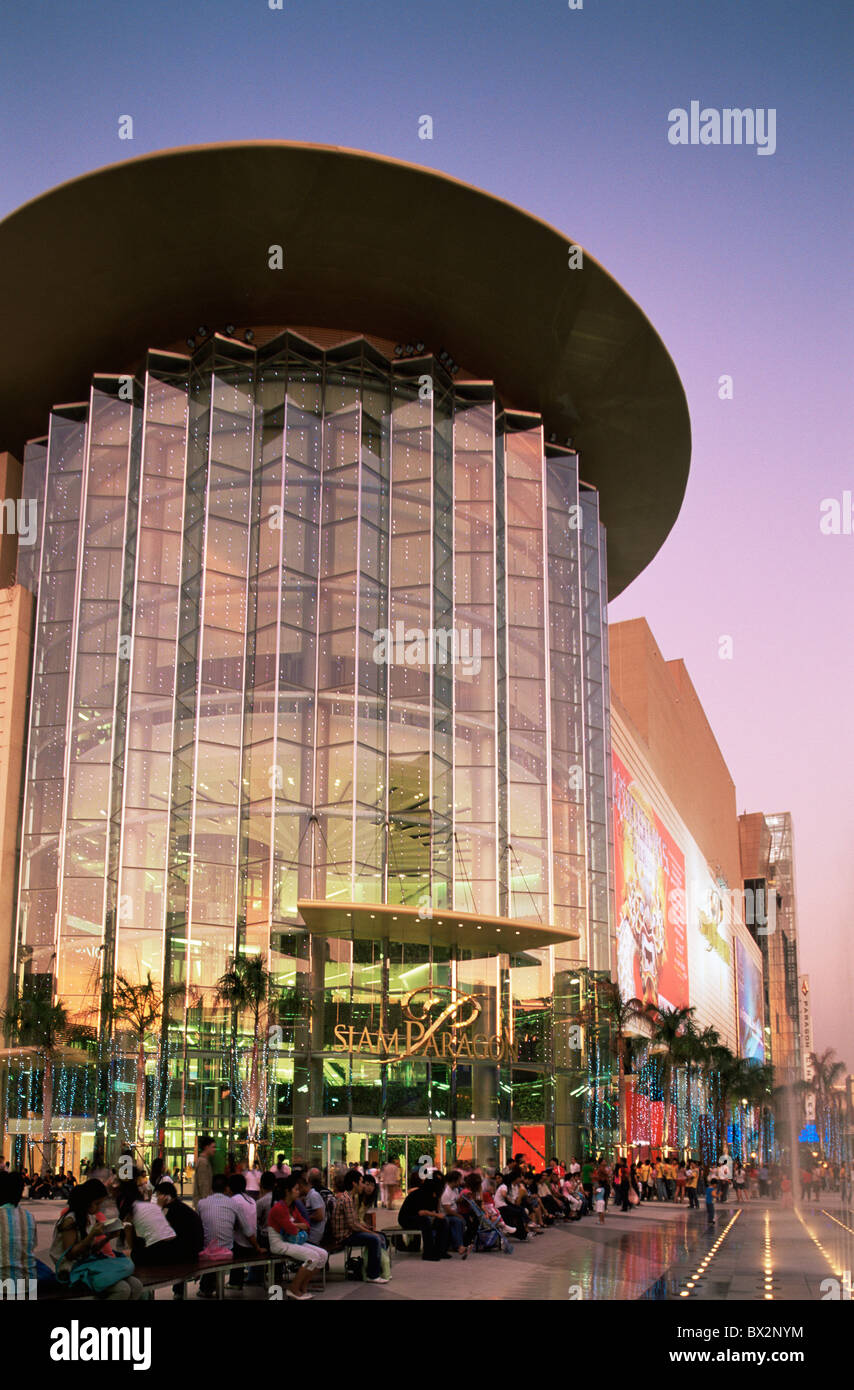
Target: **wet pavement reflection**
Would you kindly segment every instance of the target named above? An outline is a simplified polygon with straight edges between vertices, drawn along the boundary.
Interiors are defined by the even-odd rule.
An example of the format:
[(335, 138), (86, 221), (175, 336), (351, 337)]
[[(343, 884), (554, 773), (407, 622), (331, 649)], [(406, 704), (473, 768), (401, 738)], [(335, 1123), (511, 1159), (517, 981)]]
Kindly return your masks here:
[(521, 1298), (596, 1300), (726, 1300), (770, 1302), (834, 1297), (835, 1279), (845, 1297), (844, 1277), (854, 1261), (854, 1215), (846, 1208), (804, 1208), (801, 1215), (777, 1205), (747, 1203), (739, 1207), (732, 1203), (717, 1206), (715, 1226), (708, 1226), (705, 1211), (650, 1210), (632, 1214), (608, 1213), (604, 1227), (589, 1218), (559, 1230), (537, 1245), (537, 1264), (519, 1261)]

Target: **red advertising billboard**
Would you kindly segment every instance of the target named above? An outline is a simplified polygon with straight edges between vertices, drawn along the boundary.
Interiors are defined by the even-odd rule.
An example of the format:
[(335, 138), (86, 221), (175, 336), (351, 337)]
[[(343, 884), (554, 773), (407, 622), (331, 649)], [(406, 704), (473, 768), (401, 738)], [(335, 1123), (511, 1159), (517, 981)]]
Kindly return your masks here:
[(685, 858), (656, 814), (645, 792), (615, 754), (613, 758), (618, 981), (623, 998), (637, 997), (660, 1008), (688, 1006), (689, 990), (686, 927)]

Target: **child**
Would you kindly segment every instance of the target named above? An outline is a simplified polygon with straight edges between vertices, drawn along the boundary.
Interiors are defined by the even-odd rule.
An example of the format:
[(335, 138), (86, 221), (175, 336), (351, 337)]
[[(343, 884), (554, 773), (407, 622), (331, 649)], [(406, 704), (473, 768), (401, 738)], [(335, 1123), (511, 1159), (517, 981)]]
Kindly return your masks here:
[(705, 1192), (705, 1201), (707, 1217), (707, 1224), (712, 1227), (715, 1223), (715, 1216), (714, 1203), (715, 1199), (714, 1184), (715, 1180), (710, 1178), (706, 1181)]
[(605, 1220), (605, 1191), (604, 1184), (600, 1183), (595, 1187), (594, 1197), (595, 1209), (598, 1214), (599, 1224), (604, 1224)]

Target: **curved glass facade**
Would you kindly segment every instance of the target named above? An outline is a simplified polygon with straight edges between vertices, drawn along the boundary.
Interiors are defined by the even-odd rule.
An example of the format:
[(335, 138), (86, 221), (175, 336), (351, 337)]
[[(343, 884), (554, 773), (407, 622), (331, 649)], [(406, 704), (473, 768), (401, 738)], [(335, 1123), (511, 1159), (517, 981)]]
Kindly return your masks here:
[[(139, 379), (95, 377), (88, 404), (55, 410), (48, 437), (26, 448), (23, 496), (39, 498), (40, 536), (21, 556), (18, 579), (37, 596), (19, 883), (17, 971), (50, 980), (71, 1014), (101, 1031), (103, 1078), (75, 1102), (109, 1138), (121, 1139), (135, 1062), (110, 1040), (114, 975), (164, 982), (169, 992), (162, 1027), (146, 1039), (146, 1124), (171, 1155), (191, 1151), (196, 1133), (208, 1128), (236, 1149), (245, 1128), (239, 1074), (256, 1025), (217, 1001), (216, 985), (235, 953), (264, 959), (278, 991), (260, 1051), (264, 1130), (278, 1146), (315, 1159), (416, 1147), (439, 1158), (512, 1152), (526, 1144), (564, 1154), (579, 1147), (590, 1114), (583, 1021), (585, 980), (611, 967), (606, 550), (596, 492), (579, 481), (577, 454), (545, 441), (540, 417), (504, 409), (491, 383), (455, 381), (432, 356), (389, 360), (363, 338), (324, 350), (290, 332), (258, 349), (216, 336), (192, 357), (152, 352)], [(552, 943), (513, 955), (432, 934), (430, 924), (452, 911), (552, 927)], [(310, 933), (297, 904), (417, 907), (398, 928), (381, 912), (378, 927)]]

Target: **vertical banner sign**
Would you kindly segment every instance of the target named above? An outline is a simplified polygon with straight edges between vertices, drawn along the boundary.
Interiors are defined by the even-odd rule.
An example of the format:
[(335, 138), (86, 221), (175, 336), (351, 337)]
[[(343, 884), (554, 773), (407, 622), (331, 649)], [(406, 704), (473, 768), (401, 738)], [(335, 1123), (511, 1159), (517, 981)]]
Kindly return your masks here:
[(689, 997), (685, 899), (685, 858), (657, 815), (639, 783), (633, 779), (619, 758), (613, 755), (618, 973), (619, 985), (624, 998), (636, 997), (662, 1008), (688, 1007)]

